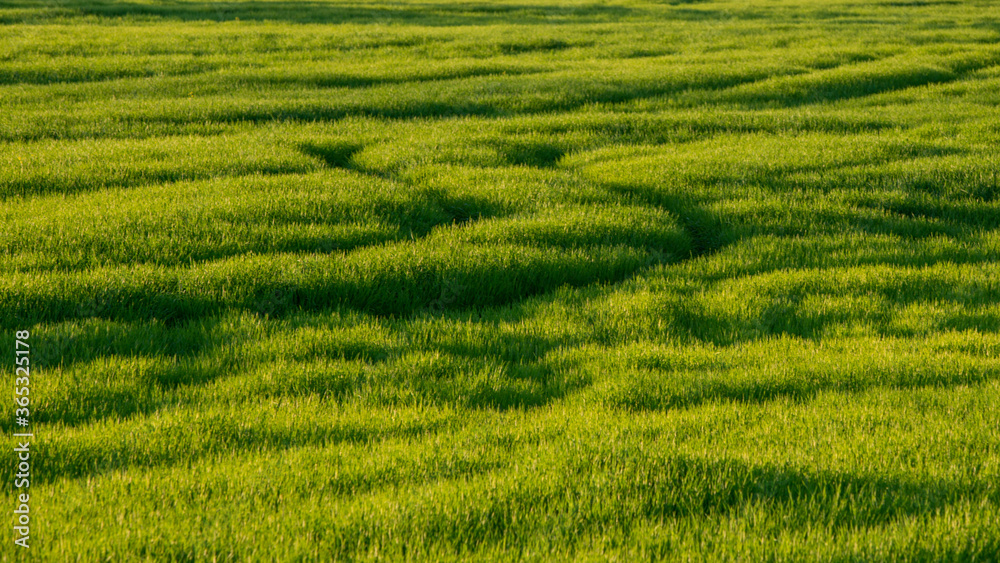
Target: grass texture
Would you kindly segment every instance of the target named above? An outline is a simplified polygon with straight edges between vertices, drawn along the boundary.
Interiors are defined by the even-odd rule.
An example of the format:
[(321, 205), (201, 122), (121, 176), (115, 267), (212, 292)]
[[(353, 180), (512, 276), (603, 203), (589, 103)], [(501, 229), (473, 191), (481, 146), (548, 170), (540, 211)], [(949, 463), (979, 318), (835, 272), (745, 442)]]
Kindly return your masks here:
[[(992, 561), (1000, 558), (1000, 248), (1000, 16), (993, 1), (743, 0), (647, 2), (638, 0), (350, 1), (18, 0), (0, 5), (0, 337), (12, 380), (15, 330), (31, 330), (33, 452), (31, 553), (4, 542), (2, 561), (290, 561), (363, 560)], [(0, 464), (4, 511), (14, 507), (14, 457)], [(0, 425), (9, 435), (18, 429), (5, 413)]]

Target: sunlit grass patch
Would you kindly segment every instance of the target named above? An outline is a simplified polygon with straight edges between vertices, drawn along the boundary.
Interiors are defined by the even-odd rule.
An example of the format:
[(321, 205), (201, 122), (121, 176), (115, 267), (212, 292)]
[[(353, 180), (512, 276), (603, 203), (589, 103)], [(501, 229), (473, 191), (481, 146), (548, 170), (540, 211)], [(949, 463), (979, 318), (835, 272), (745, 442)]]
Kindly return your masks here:
[[(1000, 553), (997, 407), (1000, 388), (1000, 124), (1000, 24), (989, 1), (700, 1), (316, 2), (24, 1), (0, 8), (0, 321), (8, 333), (30, 330), (32, 554), (43, 560), (747, 560), (997, 560)], [(0, 478), (12, 485), (17, 466), (0, 462)], [(8, 485), (0, 495), (11, 506), (20, 490)], [(0, 429), (21, 430), (16, 418), (0, 418)]]

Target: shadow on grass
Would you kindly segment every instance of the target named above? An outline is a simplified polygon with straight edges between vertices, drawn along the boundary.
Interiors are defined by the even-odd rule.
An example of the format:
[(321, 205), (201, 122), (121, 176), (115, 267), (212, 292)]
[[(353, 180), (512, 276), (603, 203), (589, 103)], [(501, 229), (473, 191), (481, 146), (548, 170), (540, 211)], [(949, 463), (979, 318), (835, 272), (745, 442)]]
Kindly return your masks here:
[(39, 444), (38, 481), (48, 483), (62, 479), (101, 475), (128, 468), (168, 467), (229, 453), (270, 451), (279, 452), (306, 446), (323, 446), (344, 443), (363, 444), (388, 439), (413, 439), (446, 429), (452, 424), (447, 421), (424, 421), (414, 424), (398, 424), (399, 428), (376, 428), (347, 423), (324, 429), (270, 428), (247, 427), (238, 420), (216, 416), (191, 425), (199, 427), (187, 442), (188, 450), (179, 456), (177, 449), (161, 449), (152, 453), (134, 441), (150, 439), (147, 435), (117, 443), (112, 446), (74, 448), (70, 446), (68, 451), (62, 451), (45, 444)]
[[(191, 370), (191, 363), (182, 362), (168, 365), (166, 369), (152, 370), (126, 387), (89, 386), (47, 401), (32, 415), (40, 422), (75, 427), (111, 420), (133, 420), (182, 407), (196, 408), (204, 403), (194, 395), (189, 399), (169, 394), (155, 395), (136, 391), (136, 386), (146, 389), (202, 386), (235, 374), (245, 374), (245, 381), (229, 400), (235, 404), (315, 398), (335, 404), (350, 402), (363, 404), (372, 409), (394, 409), (432, 405), (447, 408), (499, 411), (531, 409), (543, 407), (589, 385), (589, 379), (569, 376), (541, 362), (505, 362), (488, 355), (485, 350), (469, 350), (465, 356), (443, 354), (444, 361), (435, 366), (415, 365), (397, 351), (386, 354), (379, 360), (324, 363), (251, 363), (239, 366), (220, 364), (211, 369)], [(366, 441), (378, 431), (345, 436), (332, 432), (310, 436), (308, 442)], [(236, 444), (240, 447), (268, 446), (266, 436), (260, 444), (250, 440)], [(231, 445), (232, 437), (224, 435), (211, 437)], [(492, 370), (476, 369), (491, 364)], [(268, 369), (275, 373), (265, 378)]]
[(449, 69), (412, 75), (388, 76), (374, 76), (359, 74), (347, 74), (304, 76), (255, 76), (251, 75), (241, 79), (241, 83), (256, 84), (279, 87), (314, 88), (369, 88), (385, 85), (404, 84), (418, 86), (423, 83), (482, 77), (501, 77), (524, 76), (541, 73), (545, 70), (534, 68), (520, 68), (504, 66), (488, 65), (480, 67)]
[[(877, 282), (864, 287), (852, 287), (848, 293), (880, 301), (880, 305), (866, 311), (845, 308), (820, 310), (802, 305), (805, 298), (816, 299), (842, 295), (847, 291), (832, 284), (822, 284), (815, 275), (808, 278), (813, 284), (806, 290), (808, 282), (791, 284), (781, 291), (758, 297), (771, 299), (757, 314), (738, 316), (707, 310), (697, 303), (685, 301), (675, 302), (663, 320), (672, 327), (672, 333), (719, 346), (725, 346), (779, 336), (788, 336), (810, 340), (820, 340), (836, 328), (864, 325), (873, 333), (888, 337), (902, 334), (891, 328), (893, 316), (910, 306), (927, 304), (929, 300), (941, 304), (951, 304), (968, 309), (936, 320), (940, 328), (956, 327), (974, 328), (981, 331), (994, 331), (996, 326), (996, 315), (977, 313), (977, 308), (1000, 301), (1000, 290), (975, 282), (966, 287), (955, 288), (952, 281), (945, 279), (936, 280), (915, 274), (881, 286)], [(987, 252), (977, 256), (967, 256), (960, 262), (946, 256), (933, 260), (910, 260), (888, 257), (871, 256), (853, 263), (850, 267), (898, 265), (912, 273), (937, 265), (953, 266), (957, 263), (988, 266), (996, 262)], [(752, 276), (790, 270), (787, 266), (776, 265), (738, 272), (742, 276)], [(711, 287), (713, 279), (707, 277), (702, 283)], [(810, 269), (807, 264), (802, 271)]]
[(1000, 500), (995, 485), (981, 481), (966, 486), (937, 480), (912, 482), (886, 476), (848, 472), (814, 471), (766, 464), (755, 465), (732, 459), (712, 461), (683, 456), (656, 459), (637, 451), (632, 452), (626, 448), (629, 458), (616, 458), (604, 463), (612, 467), (585, 467), (578, 471), (583, 474), (582, 483), (593, 482), (587, 475), (599, 476), (603, 470), (614, 471), (619, 484), (643, 483), (642, 487), (618, 492), (621, 498), (637, 497), (638, 505), (623, 501), (622, 506), (636, 506), (637, 513), (628, 516), (647, 520), (666, 517), (735, 513), (748, 506), (763, 505), (782, 511), (782, 527), (797, 529), (813, 529), (817, 527), (852, 528), (885, 525), (902, 518), (935, 514), (950, 505), (967, 500)]
[[(367, 88), (385, 85), (402, 84), (411, 84), (468, 78), (498, 76), (521, 76), (544, 72), (538, 68), (528, 68), (509, 65), (487, 65), (448, 69), (410, 74), (377, 76), (349, 73), (296, 76), (276, 76), (265, 74), (258, 75), (250, 74), (239, 76), (232, 84), (233, 88), (244, 87), (248, 85), (293, 88)], [(146, 68), (142, 69), (119, 68), (99, 70), (73, 67), (54, 69), (11, 70), (0, 68), (0, 85), (31, 84), (93, 83), (136, 78), (194, 76), (215, 71), (222, 67), (221, 63), (199, 63), (196, 67), (181, 69)]]
[(319, 158), (332, 168), (351, 169), (355, 168), (353, 160), (353, 156), (365, 147), (357, 143), (338, 141), (336, 142), (307, 142), (300, 145), (300, 149), (306, 154)]
[(996, 58), (959, 65), (952, 69), (926, 66), (894, 69), (876, 74), (833, 76), (823, 79), (814, 75), (805, 75), (789, 80), (787, 84), (759, 92), (733, 92), (722, 95), (721, 99), (753, 107), (769, 107), (792, 108), (807, 105), (845, 101), (918, 87), (944, 84), (958, 81), (979, 70), (996, 64)]
[(960, 5), (963, 3), (958, 0), (889, 0), (891, 1), (880, 2), (876, 4), (892, 7), (905, 7), (909, 8), (933, 6), (952, 5)]
[[(293, 105), (265, 104), (249, 109), (245, 104), (193, 107), (191, 113), (142, 115), (143, 121), (178, 127), (197, 122), (244, 124), (289, 121), (309, 122), (322, 121), (336, 121), (351, 117), (402, 120), (465, 117), (495, 118), (569, 111), (596, 104), (612, 105), (657, 98), (692, 90), (719, 90), (764, 79), (767, 73), (757, 70), (725, 76), (701, 75), (669, 80), (626, 81), (559, 77), (529, 69), (491, 80), (492, 74), (468, 76), (470, 83), (456, 77), (456, 84), (445, 84), (444, 89), (412, 90), (401, 96), (401, 92), (374, 88), (368, 97), (357, 97), (343, 103), (332, 103), (328, 100), (313, 100)], [(404, 82), (427, 83), (434, 80), (415, 79)]]
[(635, 14), (634, 9), (600, 3), (576, 6), (562, 6), (555, 4), (512, 4), (500, 2), (383, 3), (337, 3), (292, 1), (284, 2), (259, 2), (232, 1), (228, 2), (164, 2), (153, 4), (145, 4), (126, 2), (66, 2), (64, 7), (77, 10), (81, 14), (112, 18), (117, 17), (153, 18), (186, 21), (209, 21), (262, 20), (306, 24), (398, 24), (432, 26), (464, 26), (498, 24), (531, 24), (582, 23), (619, 20)]
[(996, 380), (998, 376), (991, 367), (977, 369), (964, 369), (953, 373), (943, 370), (936, 374), (886, 373), (882, 379), (874, 378), (869, 380), (843, 375), (834, 375), (822, 380), (814, 374), (804, 374), (797, 378), (785, 380), (754, 380), (734, 381), (718, 376), (707, 378), (703, 373), (689, 372), (685, 381), (680, 381), (676, 376), (661, 379), (655, 370), (628, 374), (628, 383), (604, 389), (601, 399), (607, 406), (635, 412), (648, 411), (662, 411), (695, 407), (710, 402), (729, 401), (741, 403), (765, 403), (777, 400), (808, 401), (825, 392), (862, 393), (871, 389), (884, 388), (896, 389), (945, 388), (973, 385)]
[[(243, 378), (230, 398), (236, 402), (311, 396), (335, 402), (360, 400), (376, 407), (428, 404), (503, 411), (544, 406), (590, 384), (588, 379), (575, 378), (565, 369), (557, 369), (544, 362), (544, 356), (564, 342), (560, 339), (498, 332), (483, 340), (447, 333), (437, 342), (420, 345), (401, 340), (383, 344), (331, 332), (328, 338), (314, 337), (300, 343), (292, 336), (293, 346), (276, 354), (272, 344), (282, 334), (261, 332), (267, 324), (246, 315), (239, 324), (231, 316), (196, 320), (171, 326), (158, 322), (124, 324), (93, 320), (66, 324), (47, 331), (35, 331), (36, 365), (54, 376), (52, 369), (81, 370), (85, 375), (110, 370), (119, 375), (105, 383), (63, 374), (71, 387), (45, 399), (32, 414), (40, 422), (76, 426), (109, 419), (128, 419), (183, 405), (197, 404), (202, 400), (189, 391), (235, 376)], [(428, 310), (420, 318), (400, 322), (399, 335), (420, 326), (450, 313)], [(292, 327), (310, 328), (317, 317), (308, 314), (306, 324), (292, 320)], [(13, 430), (12, 425), (0, 420), (0, 429)]]
[[(227, 310), (242, 310), (275, 317), (298, 311), (318, 311), (344, 307), (379, 316), (404, 317), (423, 310), (439, 299), (444, 282), (476, 289), (459, 293), (448, 305), (451, 309), (482, 308), (510, 303), (566, 285), (575, 287), (599, 282), (608, 283), (622, 280), (657, 261), (679, 261), (683, 256), (667, 255), (639, 240), (631, 246), (599, 244), (591, 247), (566, 249), (551, 245), (473, 244), (440, 244), (423, 247), (401, 244), (341, 254), (317, 255), (292, 263), (288, 255), (230, 259), (204, 267), (157, 270), (145, 267), (141, 274), (126, 267), (88, 273), (86, 278), (74, 278), (77, 274), (62, 274), (59, 292), (37, 285), (30, 291), (11, 287), (0, 296), (1, 325), (19, 327), (40, 323), (93, 317), (119, 321), (158, 320), (168, 324), (220, 314)], [(484, 215), (475, 199), (449, 198), (442, 202), (456, 222)], [(295, 275), (282, 275), (276, 268), (296, 268)], [(88, 302), (94, 307), (81, 309)]]
[(20, 69), (16, 70), (0, 68), (0, 85), (13, 85), (24, 84), (41, 85), (71, 83), (88, 83), (107, 82), (115, 80), (160, 77), (181, 77), (198, 75), (214, 71), (223, 66), (218, 63), (200, 63), (192, 68), (175, 69), (167, 68), (127, 68), (93, 69), (81, 67), (43, 68), (35, 69)]
[(554, 167), (561, 158), (566, 154), (566, 150), (554, 144), (543, 142), (519, 141), (513, 140), (499, 143), (497, 148), (507, 164), (518, 166), (547, 167)]

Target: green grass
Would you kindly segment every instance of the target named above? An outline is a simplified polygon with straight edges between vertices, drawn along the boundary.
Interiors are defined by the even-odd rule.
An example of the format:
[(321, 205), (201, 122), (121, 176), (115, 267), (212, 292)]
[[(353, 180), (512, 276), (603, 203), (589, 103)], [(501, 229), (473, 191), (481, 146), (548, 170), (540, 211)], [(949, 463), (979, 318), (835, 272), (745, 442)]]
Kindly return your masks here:
[[(7, 366), (13, 366), (15, 330), (31, 330), (32, 529), (30, 553), (5, 541), (0, 560), (142, 561), (361, 560), (991, 561), (1000, 558), (1000, 122), (1000, 18), (994, 2), (818, 0), (738, 1), (260, 2), (21, 0), (0, 5), (0, 317)], [(15, 507), (14, 458), (0, 462), (3, 511)], [(12, 410), (0, 418), (5, 433), (17, 432)]]

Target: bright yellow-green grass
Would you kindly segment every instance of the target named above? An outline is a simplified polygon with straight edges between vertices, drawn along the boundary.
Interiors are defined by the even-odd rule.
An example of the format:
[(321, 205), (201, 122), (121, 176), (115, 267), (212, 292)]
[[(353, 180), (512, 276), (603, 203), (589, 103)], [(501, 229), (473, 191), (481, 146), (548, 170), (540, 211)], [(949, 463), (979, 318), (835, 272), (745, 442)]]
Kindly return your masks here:
[(0, 560), (74, 561), (479, 560), (997, 561), (1000, 555), (1000, 10), (994, 0), (620, 0), (380, 1), (14, 0), (0, 4), (0, 320), (5, 396), (0, 429), (14, 434), (15, 331), (30, 330), (31, 489), (16, 489), (13, 438), (0, 459), (0, 509), (13, 523), (16, 494), (31, 492), (31, 548), (16, 547), (11, 525), (4, 531)]

